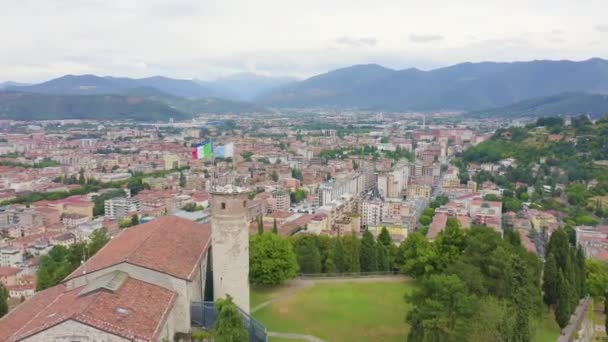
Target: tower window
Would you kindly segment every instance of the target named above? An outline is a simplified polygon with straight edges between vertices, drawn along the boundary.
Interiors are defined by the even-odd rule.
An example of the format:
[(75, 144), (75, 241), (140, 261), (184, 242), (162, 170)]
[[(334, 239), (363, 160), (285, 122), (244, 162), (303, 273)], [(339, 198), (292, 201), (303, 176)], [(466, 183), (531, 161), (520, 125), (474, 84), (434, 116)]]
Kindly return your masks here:
[(221, 205), (221, 209), (224, 210), (226, 209), (226, 203), (222, 202)]

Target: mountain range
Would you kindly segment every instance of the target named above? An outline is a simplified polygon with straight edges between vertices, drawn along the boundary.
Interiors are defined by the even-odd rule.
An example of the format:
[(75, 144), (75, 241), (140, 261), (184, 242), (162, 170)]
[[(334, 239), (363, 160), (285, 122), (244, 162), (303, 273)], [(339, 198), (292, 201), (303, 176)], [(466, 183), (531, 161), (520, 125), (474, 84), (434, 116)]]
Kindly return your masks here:
[(385, 110), (418, 110), (423, 111), (446, 110), (461, 110), (466, 111), (503, 106), (530, 98), (546, 96), (567, 92), (597, 93), (601, 94), (608, 93), (608, 61), (597, 58), (579, 62), (567, 61), (540, 61), (505, 63), (484, 62), (480, 63), (465, 63), (427, 71), (416, 69), (394, 70), (373, 64), (353, 66), (333, 71), (282, 87), (256, 99), (259, 102), (267, 105), (283, 107), (304, 107), (319, 106), (352, 107)]
[[(608, 60), (594, 58), (583, 61), (555, 61), (543, 60), (524, 62), (500, 63), (496, 62), (466, 63), (425, 71), (413, 68), (401, 70), (395, 70), (375, 64), (357, 65), (339, 69), (298, 81), (290, 78), (274, 78), (245, 73), (210, 81), (176, 79), (159, 76), (138, 79), (132, 78), (86, 75), (68, 75), (38, 84), (27, 85), (10, 82), (0, 83), (0, 92), (38, 94), (37, 101), (42, 101), (42, 95), (50, 95), (49, 101), (58, 101), (57, 96), (72, 96), (61, 99), (68, 102), (80, 96), (114, 95), (130, 101), (136, 98), (168, 106), (170, 110), (181, 112), (188, 116), (200, 113), (237, 113), (266, 112), (268, 107), (317, 107), (356, 108), (389, 111), (427, 111), (454, 110), (468, 112), (472, 115), (549, 115), (554, 113), (567, 115), (576, 112), (608, 112), (608, 105), (600, 95), (608, 94)], [(4, 115), (19, 117), (19, 107), (13, 102), (3, 106), (3, 101), (21, 101), (30, 97), (0, 96), (0, 108), (14, 108)], [(60, 118), (64, 114), (58, 110), (57, 114)]]

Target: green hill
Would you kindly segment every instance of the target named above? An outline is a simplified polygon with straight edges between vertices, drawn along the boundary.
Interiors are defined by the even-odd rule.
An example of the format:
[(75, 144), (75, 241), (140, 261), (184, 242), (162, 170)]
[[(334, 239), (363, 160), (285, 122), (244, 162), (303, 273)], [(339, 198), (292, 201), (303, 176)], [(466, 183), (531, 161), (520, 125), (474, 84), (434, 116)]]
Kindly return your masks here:
[(121, 120), (130, 119), (140, 121), (166, 121), (170, 118), (178, 119), (189, 119), (191, 115), (173, 108), (161, 102), (135, 96), (109, 95), (56, 95), (13, 92), (0, 92), (0, 119), (29, 120), (85, 119), (98, 119)]
[(477, 111), (469, 112), (466, 116), (477, 117), (490, 117), (494, 116), (511, 117), (538, 116), (565, 116), (588, 115), (595, 117), (599, 117), (608, 113), (608, 95), (604, 95), (580, 93), (564, 93), (555, 95), (530, 99), (522, 101), (506, 106)]

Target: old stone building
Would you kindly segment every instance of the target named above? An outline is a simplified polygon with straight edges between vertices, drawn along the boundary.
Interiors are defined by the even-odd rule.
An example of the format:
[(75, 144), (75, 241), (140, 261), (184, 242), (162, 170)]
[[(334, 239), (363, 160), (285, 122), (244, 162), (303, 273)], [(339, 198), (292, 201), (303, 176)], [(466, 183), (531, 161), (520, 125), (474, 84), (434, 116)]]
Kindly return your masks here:
[(204, 301), (207, 279), (207, 261), (213, 260), (213, 287), (214, 299), (230, 294), (243, 311), (249, 312), (248, 257), (248, 232), (246, 222), (247, 206), (245, 194), (215, 193), (212, 198), (213, 214), (213, 242), (211, 225), (196, 223), (182, 218), (167, 216), (124, 230), (58, 285), (40, 292), (0, 319), (0, 341), (152, 341), (173, 340), (176, 332), (186, 333), (191, 331), (191, 303)]

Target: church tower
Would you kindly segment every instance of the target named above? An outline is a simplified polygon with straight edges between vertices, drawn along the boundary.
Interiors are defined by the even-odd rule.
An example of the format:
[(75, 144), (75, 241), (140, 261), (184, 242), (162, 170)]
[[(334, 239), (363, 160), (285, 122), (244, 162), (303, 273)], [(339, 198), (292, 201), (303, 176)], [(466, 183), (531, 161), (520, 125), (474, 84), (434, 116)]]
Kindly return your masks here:
[(239, 180), (232, 178), (230, 179), (217, 179), (213, 181), (211, 188), (211, 214), (212, 242), (211, 253), (213, 276), (213, 287), (214, 299), (223, 298), (228, 294), (233, 297), (235, 304), (249, 314), (249, 229), (247, 219), (247, 198), (248, 192), (245, 187), (238, 186)]

